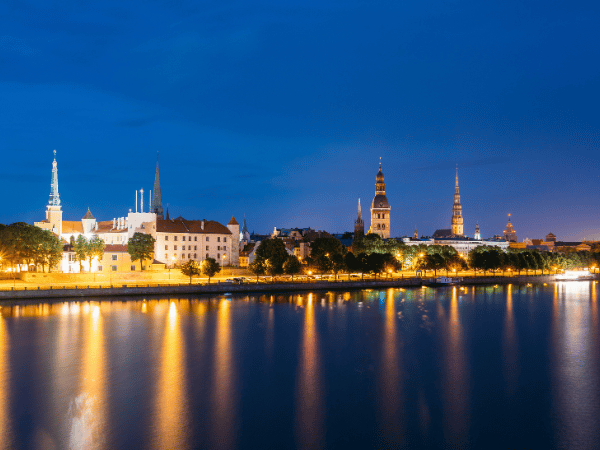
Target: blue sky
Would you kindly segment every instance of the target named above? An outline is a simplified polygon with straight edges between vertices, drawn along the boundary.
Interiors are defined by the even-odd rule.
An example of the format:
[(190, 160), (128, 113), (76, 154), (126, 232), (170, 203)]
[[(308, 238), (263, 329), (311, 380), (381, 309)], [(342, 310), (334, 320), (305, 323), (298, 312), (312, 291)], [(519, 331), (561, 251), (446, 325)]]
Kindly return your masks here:
[(0, 184), (5, 202), (0, 223), (41, 220), (49, 192), (52, 150), (57, 149), (60, 191), (65, 219), (80, 219), (89, 207), (98, 219), (109, 220), (135, 207), (135, 189), (152, 190), (156, 153), (160, 152), (163, 202), (174, 216), (227, 222), (232, 215), (258, 232), (293, 226), (340, 231), (352, 230), (359, 195), (366, 213), (373, 197), (378, 161), (381, 156), (392, 213), (392, 235), (429, 234), (439, 228), (449, 228), (453, 198), (454, 168), (458, 163), (466, 234), (472, 234), (478, 220), (484, 237), (502, 232), (510, 212), (519, 239), (541, 237), (552, 231), (561, 239), (600, 238), (599, 108), (600, 92), (600, 8), (596, 2), (508, 1), (501, 2), (449, 1), (411, 2), (301, 1), (124, 2), (108, 0), (91, 5), (75, 1), (47, 2), (9, 1), (0, 3), (0, 153)]

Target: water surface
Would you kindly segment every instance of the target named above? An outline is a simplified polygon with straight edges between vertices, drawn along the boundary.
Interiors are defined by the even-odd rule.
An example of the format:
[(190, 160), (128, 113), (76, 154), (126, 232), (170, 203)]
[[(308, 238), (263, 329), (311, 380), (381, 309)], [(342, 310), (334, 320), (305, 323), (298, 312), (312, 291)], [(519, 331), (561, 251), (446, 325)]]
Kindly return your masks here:
[(104, 449), (353, 448), (594, 448), (600, 440), (600, 341), (597, 282), (570, 282), (536, 286), (516, 286), (371, 290), (333, 293), (319, 292), (270, 296), (224, 296), (104, 302), (71, 302), (0, 307), (0, 449)]

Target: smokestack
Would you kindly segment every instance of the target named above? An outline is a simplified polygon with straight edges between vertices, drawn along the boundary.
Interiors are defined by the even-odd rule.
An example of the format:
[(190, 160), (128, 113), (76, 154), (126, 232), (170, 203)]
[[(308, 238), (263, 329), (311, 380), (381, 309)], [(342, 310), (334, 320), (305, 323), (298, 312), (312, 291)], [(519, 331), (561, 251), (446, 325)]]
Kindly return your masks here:
[(144, 188), (140, 189), (140, 213), (143, 213), (143, 196), (144, 190), (142, 189)]
[(113, 218), (113, 227), (111, 228), (115, 229), (116, 227), (116, 218)]
[(135, 202), (135, 211), (137, 214), (138, 210), (138, 192), (136, 189), (135, 194), (136, 197)]

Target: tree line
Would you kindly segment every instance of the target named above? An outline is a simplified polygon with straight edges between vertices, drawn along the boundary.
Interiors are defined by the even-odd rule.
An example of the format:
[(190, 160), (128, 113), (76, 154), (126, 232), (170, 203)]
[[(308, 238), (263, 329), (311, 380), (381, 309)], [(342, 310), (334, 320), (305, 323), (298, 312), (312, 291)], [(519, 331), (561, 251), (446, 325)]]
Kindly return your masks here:
[(38, 227), (21, 222), (17, 222), (10, 225), (4, 225), (0, 224), (0, 263), (4, 267), (8, 267), (15, 271), (15, 266), (25, 265), (36, 270), (51, 270), (56, 267), (62, 258), (63, 246), (59, 238), (49, 230), (45, 230)]
[(304, 262), (288, 252), (282, 239), (274, 238), (262, 240), (255, 253), (255, 259), (249, 266), (249, 270), (258, 277), (262, 275), (275, 276), (285, 274), (293, 276), (302, 273), (326, 274), (331, 273), (336, 276), (341, 273), (379, 274), (401, 270), (416, 270), (433, 271), (435, 276), (441, 271), (456, 273), (460, 271), (470, 269), (484, 272), (501, 270), (521, 274), (522, 271), (535, 270), (549, 271), (553, 270), (591, 267), (600, 265), (600, 252), (582, 252), (554, 253), (535, 250), (509, 249), (505, 251), (497, 247), (479, 246), (470, 251), (468, 258), (464, 258), (452, 246), (436, 245), (425, 245), (409, 246), (396, 239), (383, 240), (379, 235), (369, 234), (354, 242), (350, 251), (336, 238), (318, 238), (311, 245), (311, 255)]

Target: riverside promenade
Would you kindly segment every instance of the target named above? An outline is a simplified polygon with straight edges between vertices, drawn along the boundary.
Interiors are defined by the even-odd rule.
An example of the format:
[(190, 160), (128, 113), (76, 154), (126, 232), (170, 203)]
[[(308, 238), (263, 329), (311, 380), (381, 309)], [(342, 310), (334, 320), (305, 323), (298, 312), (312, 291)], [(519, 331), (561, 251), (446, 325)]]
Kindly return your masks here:
[[(93, 298), (98, 300), (119, 297), (163, 296), (240, 293), (282, 292), (297, 291), (330, 291), (372, 289), (433, 287), (438, 285), (435, 278), (421, 278), (413, 277), (375, 280), (353, 281), (346, 281), (268, 282), (235, 284), (230, 282), (216, 281), (210, 284), (204, 283), (181, 283), (164, 285), (150, 282), (139, 282), (134, 284), (101, 286), (95, 286), (83, 283), (70, 286), (56, 287), (29, 286), (4, 290), (0, 290), (0, 302), (15, 300), (28, 300), (37, 299), (49, 301), (61, 301), (88, 298)], [(483, 285), (515, 284), (522, 285), (554, 282), (556, 275), (546, 275), (500, 276), (492, 276), (464, 277), (458, 284), (462, 286)], [(600, 277), (599, 273), (587, 278), (597, 281)]]

